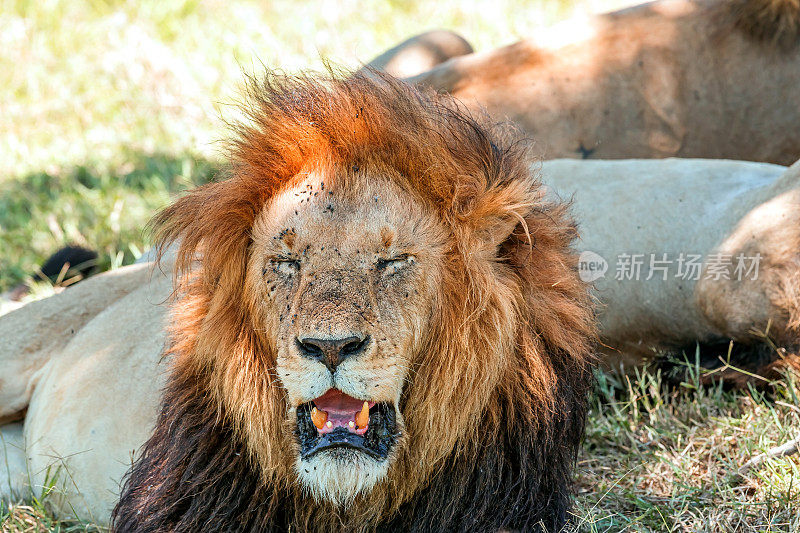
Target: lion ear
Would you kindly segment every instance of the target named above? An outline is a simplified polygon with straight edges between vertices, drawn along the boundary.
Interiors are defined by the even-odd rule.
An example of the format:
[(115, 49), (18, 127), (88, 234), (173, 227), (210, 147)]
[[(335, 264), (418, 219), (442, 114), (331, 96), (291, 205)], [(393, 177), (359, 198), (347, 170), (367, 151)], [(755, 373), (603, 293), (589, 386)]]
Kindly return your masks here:
[(492, 248), (498, 251), (513, 238), (519, 237), (518, 233), (521, 235), (527, 232), (524, 219), (516, 213), (513, 212), (505, 217), (496, 219), (493, 224), (489, 225), (486, 229), (487, 238)]

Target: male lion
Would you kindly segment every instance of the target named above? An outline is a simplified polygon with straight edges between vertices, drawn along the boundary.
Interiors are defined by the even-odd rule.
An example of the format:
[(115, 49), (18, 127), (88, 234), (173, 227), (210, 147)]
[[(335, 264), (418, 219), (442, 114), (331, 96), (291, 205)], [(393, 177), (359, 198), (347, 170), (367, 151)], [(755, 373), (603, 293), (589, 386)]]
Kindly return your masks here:
[[(165, 356), (169, 369), (158, 418), (131, 420), (132, 437), (121, 428), (136, 401), (148, 417), (161, 382), (156, 346), (163, 340), (159, 302), (170, 286), (158, 275), (154, 287), (132, 291), (77, 332), (82, 343), (65, 349), (32, 371), (0, 347), (0, 372), (13, 365), (21, 383), (0, 391), (18, 411), (34, 389), (24, 426), (28, 446), (51, 447), (81, 469), (63, 489), (73, 496), (95, 498), (88, 506), (102, 520), (119, 474), (128, 451), (141, 445), (141, 432), (155, 427), (131, 469), (111, 522), (116, 531), (345, 530), (451, 531), (558, 530), (568, 518), (572, 469), (586, 414), (595, 330), (588, 292), (577, 271), (577, 257), (569, 248), (576, 233), (563, 204), (546, 200), (523, 142), (462, 110), (449, 99), (421, 93), (406, 84), (373, 74), (323, 82), (307, 78), (271, 78), (249, 86), (248, 123), (236, 127), (229, 178), (192, 191), (157, 217), (161, 246), (180, 241), (175, 261), (176, 283)], [(94, 402), (118, 381), (125, 385), (121, 406)], [(83, 372), (112, 380), (87, 390), (78, 376)], [(91, 454), (100, 455), (103, 472), (86, 473)], [(6, 325), (29, 307), (0, 319), (0, 334)], [(108, 276), (101, 276), (74, 289), (88, 290)], [(140, 266), (119, 275), (141, 276)]]
[[(518, 123), (537, 142), (539, 154), (548, 160), (561, 157), (603, 159), (680, 157), (722, 158), (792, 164), (800, 155), (800, 39), (800, 2), (796, 0), (661, 0), (583, 20), (563, 23), (534, 37), (492, 51), (463, 55), (463, 50), (453, 49), (452, 58), (427, 71), (430, 55), (419, 60), (417, 75), (409, 78), (410, 82), (448, 92), (473, 107), (484, 107), (497, 118), (506, 117)], [(418, 48), (429, 40), (423, 35), (419, 44), (414, 38), (380, 57), (374, 66), (390, 68), (390, 72), (409, 76)]]

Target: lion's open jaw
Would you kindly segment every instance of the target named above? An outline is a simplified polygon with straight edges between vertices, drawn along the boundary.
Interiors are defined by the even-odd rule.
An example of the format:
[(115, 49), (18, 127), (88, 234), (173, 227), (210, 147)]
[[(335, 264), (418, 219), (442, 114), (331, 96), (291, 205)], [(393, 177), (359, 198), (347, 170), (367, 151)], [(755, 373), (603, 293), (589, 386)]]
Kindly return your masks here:
[(307, 460), (319, 452), (339, 448), (350, 448), (364, 453), (377, 460), (386, 460), (398, 437), (394, 406), (388, 404), (356, 399), (336, 389), (332, 388), (319, 397), (298, 407), (297, 412), (297, 434), (300, 446), (301, 459)]

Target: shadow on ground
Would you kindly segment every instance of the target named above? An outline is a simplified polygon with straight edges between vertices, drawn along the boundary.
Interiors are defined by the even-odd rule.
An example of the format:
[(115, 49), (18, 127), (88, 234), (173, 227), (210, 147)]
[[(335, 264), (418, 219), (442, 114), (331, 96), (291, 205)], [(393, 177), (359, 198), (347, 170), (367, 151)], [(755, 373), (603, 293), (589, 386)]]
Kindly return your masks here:
[(69, 168), (54, 168), (0, 179), (0, 293), (22, 282), (52, 253), (62, 246), (72, 243), (96, 250), (99, 254), (97, 271), (102, 271), (132, 263), (150, 244), (146, 225), (154, 213), (169, 203), (170, 199), (182, 191), (211, 180), (219, 169), (219, 163), (191, 154), (174, 155), (162, 153), (149, 154), (132, 151), (121, 155), (119, 164), (89, 163)]

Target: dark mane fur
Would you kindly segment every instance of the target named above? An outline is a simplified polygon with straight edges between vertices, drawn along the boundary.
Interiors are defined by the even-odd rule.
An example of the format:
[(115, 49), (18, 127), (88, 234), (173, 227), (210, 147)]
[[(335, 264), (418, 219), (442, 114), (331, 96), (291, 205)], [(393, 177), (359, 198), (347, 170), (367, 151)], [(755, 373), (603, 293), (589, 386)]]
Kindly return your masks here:
[(735, 27), (756, 40), (776, 45), (783, 48), (795, 47), (800, 39), (800, 1), (796, 0), (725, 0), (719, 5), (727, 11)]

